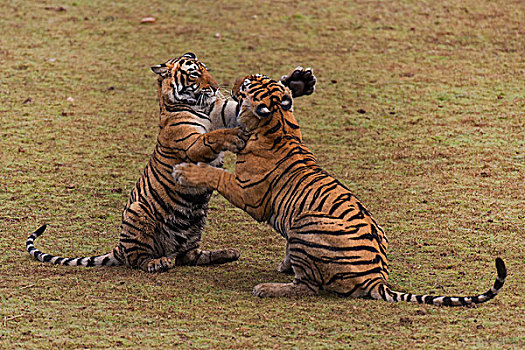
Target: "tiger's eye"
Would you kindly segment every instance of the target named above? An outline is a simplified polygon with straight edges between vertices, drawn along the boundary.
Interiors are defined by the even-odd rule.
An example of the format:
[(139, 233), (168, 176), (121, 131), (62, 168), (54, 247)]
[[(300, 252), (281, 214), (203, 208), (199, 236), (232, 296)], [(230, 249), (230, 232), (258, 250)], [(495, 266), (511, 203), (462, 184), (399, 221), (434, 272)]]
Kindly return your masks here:
[(266, 105), (262, 104), (259, 104), (256, 109), (256, 113), (261, 117), (265, 118), (270, 116), (271, 115), (271, 111), (270, 110)]
[(289, 96), (285, 95), (286, 96), (283, 96), (281, 103), (281, 108), (282, 106), (283, 110), (287, 110), (291, 109), (292, 105), (292, 102)]

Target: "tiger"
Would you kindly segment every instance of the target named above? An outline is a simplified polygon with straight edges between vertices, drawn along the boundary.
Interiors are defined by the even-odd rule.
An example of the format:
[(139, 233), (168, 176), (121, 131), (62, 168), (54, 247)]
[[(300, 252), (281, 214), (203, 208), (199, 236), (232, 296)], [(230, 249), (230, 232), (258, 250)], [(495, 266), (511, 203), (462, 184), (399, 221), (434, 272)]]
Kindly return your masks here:
[[(182, 162), (205, 162), (213, 166), (222, 166), (224, 150), (238, 152), (244, 145), (244, 141), (239, 137), (242, 132), (237, 125), (236, 117), (238, 102), (223, 98), (219, 91), (219, 85), (209, 72), (205, 64), (198, 60), (194, 53), (189, 52), (150, 68), (157, 74), (157, 88), (160, 110), (160, 129), (154, 151), (142, 174), (132, 189), (123, 211), (118, 245), (109, 252), (98, 256), (71, 258), (57, 256), (41, 252), (34, 245), (34, 240), (45, 232), (46, 225), (42, 225), (26, 239), (26, 248), (30, 255), (39, 261), (58, 265), (75, 266), (126, 266), (149, 272), (167, 271), (177, 265), (201, 265), (220, 264), (235, 261), (240, 257), (240, 251), (232, 248), (209, 251), (200, 249), (201, 233), (205, 224), (212, 190), (178, 185), (171, 176), (173, 166)], [(312, 94), (315, 89), (316, 78), (311, 69), (298, 68), (281, 78), (284, 83), (291, 86), (297, 96)]]
[(402, 301), (447, 306), (467, 306), (485, 302), (495, 297), (503, 287), (507, 273), (504, 262), (500, 257), (496, 258), (497, 277), (492, 287), (483, 294), (465, 297), (418, 295), (396, 291), (388, 284), (389, 269), (387, 255), (388, 241), (383, 229), (366, 208), (348, 188), (319, 166), (314, 155), (303, 142), (299, 125), (293, 113), (293, 103), (291, 91), (282, 84), (263, 75), (249, 75), (238, 80), (232, 93), (239, 102), (238, 122), (248, 134), (246, 145), (237, 155), (235, 174), (201, 163), (194, 164), (182, 163), (174, 167), (173, 177), (180, 184), (206, 187), (212, 190), (216, 190), (234, 205), (243, 210), (259, 222), (266, 222), (287, 240), (285, 264), (290, 264), (295, 277), (291, 283), (261, 283), (254, 287), (253, 294), (258, 297), (298, 297), (318, 294), (325, 291), (345, 297), (364, 298), (394, 302)]

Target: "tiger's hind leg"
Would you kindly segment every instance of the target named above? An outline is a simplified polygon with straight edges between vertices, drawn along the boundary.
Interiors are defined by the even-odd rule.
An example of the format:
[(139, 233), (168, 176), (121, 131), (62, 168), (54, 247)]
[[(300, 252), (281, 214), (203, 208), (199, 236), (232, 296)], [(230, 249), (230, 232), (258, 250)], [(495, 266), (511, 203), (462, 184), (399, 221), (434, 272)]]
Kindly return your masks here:
[(280, 267), (288, 261), (291, 265), (292, 271), (295, 275), (294, 280), (290, 283), (264, 283), (254, 286), (253, 295), (260, 297), (296, 297), (312, 295), (316, 295), (319, 293), (321, 276), (319, 270), (315, 265), (315, 263), (305, 256), (292, 252), (287, 241), (287, 253), (284, 262), (278, 267)]
[(241, 254), (239, 250), (231, 248), (209, 251), (196, 248), (189, 251), (183, 255), (177, 258), (176, 264), (181, 265), (200, 266), (207, 265), (222, 264), (238, 260)]
[(266, 297), (298, 297), (312, 295), (317, 295), (319, 291), (319, 287), (294, 278), (294, 281), (290, 283), (265, 283), (259, 284), (254, 287), (253, 294), (255, 296), (263, 298)]
[(139, 202), (133, 202), (125, 211), (123, 215), (121, 236), (119, 246), (119, 253), (128, 266), (135, 267), (147, 272), (159, 272), (167, 270), (175, 266), (175, 261), (167, 256), (158, 257), (154, 250), (155, 236), (155, 229), (157, 222), (146, 206)]
[(295, 277), (292, 283), (265, 283), (254, 286), (253, 295), (260, 297), (296, 297), (312, 295), (317, 295), (323, 282), (323, 278), (321, 269), (308, 253), (307, 254), (301, 244), (301, 240), (296, 240), (296, 232), (293, 227), (288, 231), (288, 236), (286, 250), (286, 256), (284, 261), (280, 266), (286, 267), (287, 262), (291, 265)]
[(319, 294), (320, 285), (318, 281), (318, 276), (311, 276), (319, 273), (309, 268), (310, 263), (312, 263), (301, 257), (297, 259), (292, 255), (290, 259), (295, 277), (292, 283), (263, 283), (256, 285), (253, 289), (253, 295), (261, 298), (276, 297), (300, 297), (310, 295), (315, 295)]

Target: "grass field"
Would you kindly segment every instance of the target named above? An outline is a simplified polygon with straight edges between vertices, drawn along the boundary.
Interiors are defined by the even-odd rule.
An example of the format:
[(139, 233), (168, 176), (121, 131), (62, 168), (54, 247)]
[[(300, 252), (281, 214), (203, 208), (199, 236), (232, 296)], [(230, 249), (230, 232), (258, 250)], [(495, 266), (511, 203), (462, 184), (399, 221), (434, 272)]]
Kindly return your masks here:
[[(425, 348), (454, 349), (525, 349), (525, 4), (520, 0), (378, 1), (124, 1), (117, 4), (98, 0), (31, 1), (19, 0), (2, 3), (0, 22), (0, 349), (61, 348), (154, 348), (403, 349)], [(188, 51), (194, 51), (226, 90), (238, 76), (259, 72), (278, 78), (297, 65), (314, 67), (318, 82), (316, 94), (295, 101), (295, 113), (306, 141), (323, 167), (347, 185), (367, 205), (386, 232), (390, 240), (391, 282), (396, 288), (409, 292), (460, 295), (485, 292), (495, 277), (494, 257), (505, 259), (509, 274), (504, 290), (497, 298), (476, 308), (444, 308), (366, 300), (344, 299), (329, 295), (299, 299), (258, 299), (250, 295), (256, 283), (291, 280), (275, 271), (284, 253), (284, 240), (266, 225), (258, 224), (217, 195), (212, 199), (208, 225), (203, 235), (203, 247), (235, 247), (243, 250), (240, 260), (232, 264), (202, 268), (182, 267), (157, 275), (124, 268), (83, 269), (45, 265), (32, 260), (24, 249), (26, 236), (44, 222), (50, 227), (36, 245), (44, 251), (65, 256), (92, 255), (107, 252), (117, 244), (120, 214), (129, 193), (153, 149), (159, 125), (154, 76), (149, 67)], [(155, 16), (154, 24), (139, 24), (142, 17)], [(234, 158), (229, 156), (226, 167), (232, 168)]]

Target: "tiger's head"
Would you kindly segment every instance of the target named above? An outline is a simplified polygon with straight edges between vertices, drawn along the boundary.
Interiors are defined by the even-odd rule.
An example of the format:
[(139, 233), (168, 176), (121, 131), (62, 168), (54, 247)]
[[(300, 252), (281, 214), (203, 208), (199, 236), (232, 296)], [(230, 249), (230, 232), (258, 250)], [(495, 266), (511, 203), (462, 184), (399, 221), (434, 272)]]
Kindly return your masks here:
[(237, 79), (232, 90), (232, 96), (239, 104), (238, 121), (247, 131), (251, 131), (262, 128), (266, 130), (264, 135), (277, 134), (282, 134), (301, 138), (298, 124), (293, 114), (293, 102), (291, 90), (281, 83), (263, 75), (255, 74)]
[(206, 66), (198, 60), (195, 54), (189, 52), (177, 58), (171, 59), (164, 63), (151, 67), (152, 71), (160, 76), (158, 77), (159, 87), (159, 101), (161, 105), (161, 110), (165, 109), (169, 111), (171, 107), (177, 104), (184, 104), (189, 105), (197, 111), (208, 112), (215, 101), (219, 86), (216, 80), (210, 75)]

